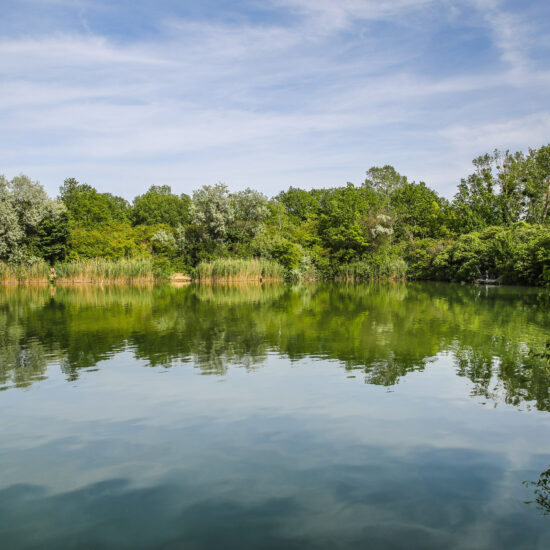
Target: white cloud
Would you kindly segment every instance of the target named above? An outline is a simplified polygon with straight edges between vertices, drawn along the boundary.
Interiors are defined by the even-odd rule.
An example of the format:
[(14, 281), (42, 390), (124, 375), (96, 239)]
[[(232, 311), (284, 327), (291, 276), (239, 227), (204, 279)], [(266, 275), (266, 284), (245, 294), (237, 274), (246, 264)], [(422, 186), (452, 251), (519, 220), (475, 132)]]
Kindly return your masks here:
[[(492, 148), (502, 148), (519, 149), (524, 148), (526, 143), (542, 144), (549, 140), (550, 132), (550, 112), (543, 111), (534, 114), (501, 122), (478, 124), (468, 124), (455, 125), (441, 130), (441, 135), (450, 141), (455, 149), (473, 154)], [(489, 148), (487, 144), (491, 144)]]
[(162, 38), (120, 42), (101, 36), (59, 33), (45, 37), (0, 40), (0, 173), (30, 172), (52, 192), (69, 172), (98, 187), (131, 196), (151, 183), (193, 181), (198, 185), (222, 179), (237, 187), (254, 186), (271, 193), (290, 185), (338, 185), (350, 179), (358, 182), (371, 164), (391, 163), (412, 176), (446, 190), (464, 174), (449, 175), (449, 168), (467, 166), (472, 156), (497, 146), (522, 148), (544, 142), (548, 135), (548, 109), (534, 94), (542, 95), (550, 82), (548, 66), (534, 68), (529, 61), (527, 39), (518, 37), (508, 49), (506, 36), (518, 21), (493, 2), (476, 1), (509, 68), (455, 72), (446, 76), (424, 70), (412, 43), (388, 48), (378, 43), (375, 36), (345, 38), (340, 32), (358, 19), (390, 22), (413, 12), (421, 14), (431, 2), (420, 0), (389, 2), (282, 0), (275, 3), (301, 15), (288, 23), (203, 23), (180, 20), (166, 21)]
[(373, 20), (392, 18), (425, 6), (433, 2), (433, 0), (341, 0), (337, 1), (331, 0), (275, 0), (275, 4), (285, 6), (300, 14), (315, 17), (318, 26), (325, 31), (343, 28), (356, 19)]

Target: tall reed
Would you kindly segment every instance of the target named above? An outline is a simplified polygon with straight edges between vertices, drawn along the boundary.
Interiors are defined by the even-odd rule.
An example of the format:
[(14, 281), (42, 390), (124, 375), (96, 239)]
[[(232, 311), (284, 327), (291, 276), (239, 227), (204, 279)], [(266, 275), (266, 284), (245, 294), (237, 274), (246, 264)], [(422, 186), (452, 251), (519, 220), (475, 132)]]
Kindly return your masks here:
[(348, 264), (340, 265), (335, 275), (336, 280), (403, 280), (406, 278), (408, 265), (402, 258), (382, 257)]
[(23, 283), (27, 282), (32, 283), (46, 283), (49, 279), (49, 266), (43, 261), (42, 260), (32, 263), (11, 264), (0, 262), (0, 282), (5, 283)]
[[(154, 281), (153, 261), (149, 259), (127, 259), (113, 260), (97, 258), (99, 259), (77, 260), (55, 264), (56, 282), (65, 283), (126, 283)], [(7, 283), (47, 283), (50, 279), (50, 267), (44, 260), (32, 263), (11, 264), (0, 262), (0, 282)]]
[(59, 263), (55, 265), (57, 282), (68, 283), (94, 282), (125, 283), (151, 281), (154, 279), (153, 268), (153, 262), (149, 259), (125, 259), (113, 260), (97, 258), (98, 259), (76, 260), (69, 262)]
[(198, 265), (196, 269), (197, 278), (202, 282), (208, 282), (225, 281), (229, 282), (244, 281), (267, 281), (282, 280), (284, 277), (284, 270), (282, 266), (276, 262), (262, 258), (247, 259), (233, 258), (223, 258), (208, 262), (203, 262)]

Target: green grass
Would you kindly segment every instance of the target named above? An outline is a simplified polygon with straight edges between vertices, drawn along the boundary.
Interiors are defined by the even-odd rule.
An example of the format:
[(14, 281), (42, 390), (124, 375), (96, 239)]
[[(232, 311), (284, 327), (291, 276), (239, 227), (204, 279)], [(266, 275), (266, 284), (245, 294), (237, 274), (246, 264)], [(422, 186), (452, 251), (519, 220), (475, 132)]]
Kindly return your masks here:
[(229, 282), (240, 281), (283, 280), (284, 276), (284, 270), (282, 266), (276, 262), (261, 258), (250, 259), (228, 258), (224, 258), (215, 260), (211, 262), (203, 262), (198, 265), (196, 269), (197, 279), (202, 282), (229, 281)]

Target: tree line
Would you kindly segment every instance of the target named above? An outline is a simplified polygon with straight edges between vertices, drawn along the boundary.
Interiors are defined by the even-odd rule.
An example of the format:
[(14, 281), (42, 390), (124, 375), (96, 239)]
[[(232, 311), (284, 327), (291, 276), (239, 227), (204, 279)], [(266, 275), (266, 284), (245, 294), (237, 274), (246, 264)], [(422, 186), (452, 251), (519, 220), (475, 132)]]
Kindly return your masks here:
[(469, 281), (487, 272), (507, 282), (538, 284), (550, 283), (550, 144), (524, 152), (497, 151), (473, 159), (473, 172), (461, 180), (453, 200), (447, 200), (423, 182), (410, 181), (389, 165), (369, 169), (362, 184), (309, 190), (292, 187), (270, 199), (252, 188), (232, 193), (225, 184), (206, 185), (190, 194), (174, 194), (169, 186), (153, 186), (132, 201), (96, 189), (71, 177), (65, 180), (56, 199), (49, 197), (41, 185), (23, 174), (10, 180), (0, 175), (0, 261), (11, 264), (31, 263), (44, 260), (53, 265), (59, 261), (96, 258), (152, 258), (157, 273), (193, 272), (199, 263), (224, 258), (263, 258), (281, 263), (287, 278), (373, 278), (406, 277), (413, 279)]

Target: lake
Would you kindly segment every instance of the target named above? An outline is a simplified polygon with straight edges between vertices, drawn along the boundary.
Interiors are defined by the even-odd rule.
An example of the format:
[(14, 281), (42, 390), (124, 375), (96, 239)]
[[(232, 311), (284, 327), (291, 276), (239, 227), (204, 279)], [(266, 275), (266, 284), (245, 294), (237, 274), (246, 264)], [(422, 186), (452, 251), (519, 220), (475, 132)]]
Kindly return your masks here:
[(322, 284), (243, 286), (159, 286), (0, 287), (0, 473), (0, 548), (5, 549), (366, 549), (546, 549), (550, 547), (550, 299), (548, 290), (511, 287), (490, 288), (430, 283), (350, 285)]

